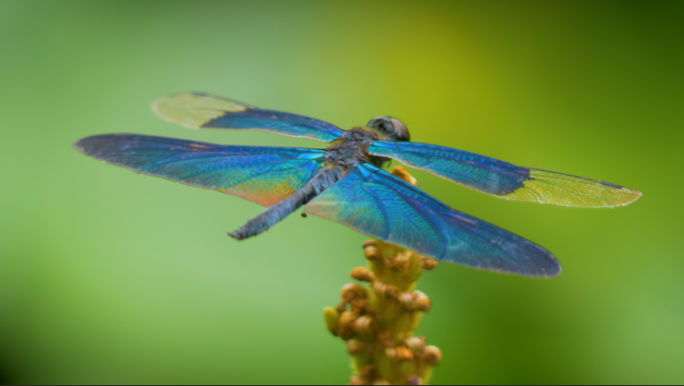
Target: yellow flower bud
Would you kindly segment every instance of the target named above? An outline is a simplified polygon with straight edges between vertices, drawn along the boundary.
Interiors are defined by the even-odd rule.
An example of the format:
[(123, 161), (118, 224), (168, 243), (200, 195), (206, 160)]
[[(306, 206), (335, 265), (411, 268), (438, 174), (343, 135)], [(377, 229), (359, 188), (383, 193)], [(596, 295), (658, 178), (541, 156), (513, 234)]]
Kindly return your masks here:
[(412, 175), (408, 173), (404, 167), (400, 166), (395, 166), (391, 172), (393, 175), (412, 185), (413, 186), (417, 186), (417, 180)]
[(385, 355), (388, 359), (393, 360), (395, 360), (397, 356), (396, 355), (396, 349), (391, 347), (385, 349)]
[(356, 267), (351, 271), (350, 276), (355, 279), (360, 281), (371, 282), (375, 281), (375, 278), (372, 272), (370, 272), (367, 268), (363, 267)]
[(389, 299), (397, 298), (398, 292), (395, 286), (386, 284), (378, 281), (373, 282), (373, 288), (379, 298)]
[(374, 336), (377, 330), (377, 325), (375, 321), (372, 317), (368, 316), (361, 316), (352, 323), (352, 329), (355, 334), (357, 338), (363, 341), (370, 341)]
[(380, 251), (377, 246), (374, 240), (369, 240), (363, 243), (364, 253), (365, 257), (369, 260), (372, 260), (380, 257)]
[(350, 311), (344, 311), (340, 316), (338, 323), (337, 335), (341, 337), (342, 339), (347, 340), (351, 339), (354, 335), (352, 328), (352, 323), (356, 320), (358, 316), (354, 313)]
[(366, 385), (371, 383), (377, 376), (377, 373), (376, 368), (370, 365), (367, 365), (365, 366), (359, 370), (359, 377), (360, 377), (364, 380)]
[(335, 308), (340, 314), (345, 311), (347, 310), (347, 304), (343, 301), (339, 303), (338, 304)]
[(362, 246), (364, 248), (371, 246), (376, 246), (376, 241), (373, 239), (369, 240), (368, 240), (363, 243)]
[(407, 292), (403, 292), (398, 295), (398, 300), (399, 302), (405, 310), (411, 312), (416, 310), (416, 307), (414, 294)]
[(422, 264), (424, 270), (431, 270), (437, 267), (438, 263), (438, 261), (434, 259), (427, 257), (425, 257)]
[(442, 359), (442, 354), (440, 349), (435, 346), (426, 346), (423, 352), (423, 356), (425, 363), (434, 366), (438, 365)]
[(351, 307), (351, 311), (359, 315), (368, 314), (371, 310), (370, 302), (366, 299), (355, 299), (350, 302)]
[(356, 339), (351, 339), (347, 341), (347, 350), (350, 355), (356, 355), (369, 352), (372, 348), (366, 343), (360, 341)]
[(411, 349), (414, 353), (423, 352), (421, 351), (425, 348), (426, 342), (426, 341), (424, 337), (417, 337), (415, 336), (410, 338), (406, 339), (405, 343), (407, 347)]
[(414, 291), (414, 309), (417, 311), (427, 312), (430, 310), (431, 306), (431, 302), (429, 298), (423, 292), (419, 291)]
[(412, 361), (414, 358), (413, 352), (408, 348), (406, 347), (396, 347), (395, 350), (396, 356), (396, 360), (399, 361)]
[(348, 303), (355, 299), (359, 298), (363, 299), (367, 298), (366, 289), (361, 284), (355, 283), (351, 283), (345, 285), (342, 289), (341, 294), (341, 298), (344, 302)]
[(340, 315), (337, 310), (331, 307), (326, 307), (323, 312), (324, 316), (324, 320), (327, 328), (333, 335), (337, 335), (338, 325), (339, 327), (339, 321)]
[(394, 271), (399, 272), (406, 271), (409, 267), (409, 262), (412, 252), (410, 251), (406, 251), (402, 253), (399, 253), (395, 256), (393, 256), (387, 259), (387, 266)]

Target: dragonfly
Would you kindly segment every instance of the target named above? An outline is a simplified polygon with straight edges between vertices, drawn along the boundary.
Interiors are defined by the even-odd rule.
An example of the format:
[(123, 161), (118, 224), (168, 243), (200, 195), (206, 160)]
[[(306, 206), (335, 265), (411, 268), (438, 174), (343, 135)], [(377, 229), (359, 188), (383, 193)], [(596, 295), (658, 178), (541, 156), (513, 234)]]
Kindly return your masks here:
[(194, 129), (262, 130), (287, 136), (308, 138), (331, 144), (325, 149), (221, 145), (162, 137), (131, 134), (112, 134), (87, 137), (75, 142), (74, 147), (88, 156), (144, 174), (163, 178), (244, 198), (268, 208), (228, 235), (239, 240), (259, 235), (304, 205), (303, 216), (310, 214), (339, 222), (374, 238), (409, 249), (425, 256), (474, 268), (533, 277), (552, 277), (561, 273), (561, 264), (547, 249), (494, 225), (450, 207), (383, 169), (391, 160), (431, 173), (467, 187), (504, 199), (582, 208), (604, 208), (628, 205), (641, 197), (641, 192), (607, 182), (534, 168), (523, 167), (481, 155), (438, 145), (410, 142), (410, 134), (405, 124), (393, 117), (377, 116), (363, 126), (344, 130), (328, 122), (295, 114), (262, 108), (204, 93), (179, 93), (156, 100), (152, 109), (164, 120)]

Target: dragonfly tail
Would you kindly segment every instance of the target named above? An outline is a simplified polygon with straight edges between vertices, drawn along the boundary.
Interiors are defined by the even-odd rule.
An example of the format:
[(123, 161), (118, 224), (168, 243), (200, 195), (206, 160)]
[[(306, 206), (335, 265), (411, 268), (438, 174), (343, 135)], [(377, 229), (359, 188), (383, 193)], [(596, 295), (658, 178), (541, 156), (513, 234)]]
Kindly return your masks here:
[(343, 177), (343, 169), (336, 167), (331, 168), (323, 168), (309, 181), (301, 188), (291, 195), (250, 220), (238, 229), (227, 234), (237, 240), (241, 240), (258, 235), (282, 220), (300, 207), (306, 204), (326, 189), (330, 187)]

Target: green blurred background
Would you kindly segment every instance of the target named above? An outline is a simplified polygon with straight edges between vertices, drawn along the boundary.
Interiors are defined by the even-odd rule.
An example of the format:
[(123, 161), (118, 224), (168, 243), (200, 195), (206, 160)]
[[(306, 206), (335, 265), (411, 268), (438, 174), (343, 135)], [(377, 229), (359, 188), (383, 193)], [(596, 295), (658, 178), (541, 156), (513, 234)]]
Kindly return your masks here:
[(513, 231), (550, 249), (564, 263), (563, 275), (547, 281), (484, 272), (445, 264), (426, 274), (419, 285), (435, 304), (418, 331), (443, 350), (445, 359), (435, 372), (434, 383), (684, 383), (684, 261), (682, 254), (682, 135), (684, 2), (528, 2), (353, 1), (305, 2), (0, 1), (0, 172), (0, 383), (347, 383), (351, 372), (343, 343), (326, 332), (320, 311), (335, 303), (352, 267), (365, 264), (360, 245), (366, 237), (344, 226), (318, 218), (293, 216), (260, 237), (239, 243), (225, 236), (261, 210), (260, 206), (229, 196), (139, 175), (89, 159), (71, 148), (72, 141), (93, 134), (128, 132), (231, 144), (320, 147), (321, 143), (258, 132), (192, 131), (158, 120), (148, 108), (154, 99), (178, 91), (206, 91), (265, 107), (308, 115), (348, 128), (384, 113), (407, 121), (413, 140), (455, 147), (516, 163), (601, 179), (644, 191), (644, 198), (627, 208), (584, 210), (497, 200), (416, 170), (421, 188), (449, 205)]

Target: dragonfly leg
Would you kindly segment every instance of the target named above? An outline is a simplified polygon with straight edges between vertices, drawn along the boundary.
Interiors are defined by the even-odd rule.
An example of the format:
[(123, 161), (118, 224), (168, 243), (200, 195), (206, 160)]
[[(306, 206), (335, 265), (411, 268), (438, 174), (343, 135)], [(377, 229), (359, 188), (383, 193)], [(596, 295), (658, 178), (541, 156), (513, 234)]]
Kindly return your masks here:
[(235, 239), (242, 240), (260, 234), (282, 220), (300, 207), (306, 204), (319, 194), (337, 182), (343, 175), (343, 169), (336, 167), (331, 168), (323, 168), (307, 183), (293, 194), (280, 202), (270, 207), (265, 211), (250, 220), (237, 230), (228, 234)]

